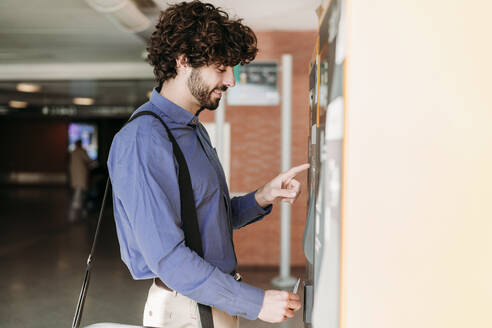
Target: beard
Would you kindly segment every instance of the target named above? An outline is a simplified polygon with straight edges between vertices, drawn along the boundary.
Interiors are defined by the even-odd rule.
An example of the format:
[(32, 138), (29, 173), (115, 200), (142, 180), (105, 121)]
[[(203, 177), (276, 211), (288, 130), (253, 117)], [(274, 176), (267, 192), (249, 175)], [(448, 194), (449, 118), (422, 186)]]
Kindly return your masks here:
[(187, 86), (190, 92), (195, 98), (199, 103), (201, 108), (205, 108), (211, 110), (215, 110), (218, 106), (221, 98), (214, 99), (212, 92), (215, 90), (220, 90), (224, 91), (228, 88), (225, 86), (213, 88), (209, 88), (208, 86), (202, 78), (199, 69), (193, 68), (191, 73), (186, 83)]

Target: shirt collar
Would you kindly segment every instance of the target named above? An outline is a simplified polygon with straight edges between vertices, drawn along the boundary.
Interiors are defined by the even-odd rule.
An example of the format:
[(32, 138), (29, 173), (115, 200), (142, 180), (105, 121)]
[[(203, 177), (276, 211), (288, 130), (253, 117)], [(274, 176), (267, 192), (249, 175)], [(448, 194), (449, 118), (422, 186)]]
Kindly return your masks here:
[(151, 94), (150, 102), (154, 105), (165, 115), (173, 122), (185, 125), (196, 126), (198, 123), (198, 117), (192, 114), (180, 106), (171, 101), (160, 94), (155, 87)]

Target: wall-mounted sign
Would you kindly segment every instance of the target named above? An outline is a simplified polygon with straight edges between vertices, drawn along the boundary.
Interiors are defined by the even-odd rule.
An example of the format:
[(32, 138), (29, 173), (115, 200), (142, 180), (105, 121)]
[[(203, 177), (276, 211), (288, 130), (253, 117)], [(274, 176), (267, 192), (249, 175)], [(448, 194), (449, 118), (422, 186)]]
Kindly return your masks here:
[(98, 155), (97, 126), (93, 124), (75, 123), (73, 122), (69, 124), (68, 130), (69, 146), (69, 151), (73, 151), (75, 148), (75, 141), (80, 140), (84, 149), (88, 152), (89, 157), (94, 160), (97, 160)]
[(273, 106), (279, 104), (279, 96), (277, 84), (277, 78), (278, 74), (277, 67), (277, 63), (273, 62), (262, 62), (258, 63), (252, 63), (239, 67), (236, 80), (236, 86), (228, 89), (227, 98), (227, 104), (235, 106), (247, 105), (252, 106)]

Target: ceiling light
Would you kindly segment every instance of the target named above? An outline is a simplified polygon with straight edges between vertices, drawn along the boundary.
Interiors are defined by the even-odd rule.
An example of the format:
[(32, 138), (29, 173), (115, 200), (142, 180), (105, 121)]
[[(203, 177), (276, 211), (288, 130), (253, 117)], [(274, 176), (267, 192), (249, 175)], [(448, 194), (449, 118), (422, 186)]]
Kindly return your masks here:
[(77, 98), (73, 98), (73, 103), (76, 105), (85, 105), (87, 106), (92, 105), (94, 104), (94, 100), (93, 98), (75, 97)]
[(26, 108), (28, 105), (28, 103), (24, 101), (20, 101), (12, 100), (10, 101), (9, 102), (9, 106), (13, 108)]
[(41, 90), (41, 86), (36, 84), (26, 83), (18, 83), (16, 87), (17, 91), (26, 92), (38, 92)]

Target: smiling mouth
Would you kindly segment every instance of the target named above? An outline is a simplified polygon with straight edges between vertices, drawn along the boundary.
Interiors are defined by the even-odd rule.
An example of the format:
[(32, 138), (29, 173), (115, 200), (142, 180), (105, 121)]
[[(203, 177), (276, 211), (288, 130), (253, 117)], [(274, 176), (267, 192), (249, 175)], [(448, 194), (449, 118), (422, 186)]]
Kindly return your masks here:
[(211, 93), (220, 98), (222, 97), (222, 95), (223, 91), (219, 90), (215, 90)]

